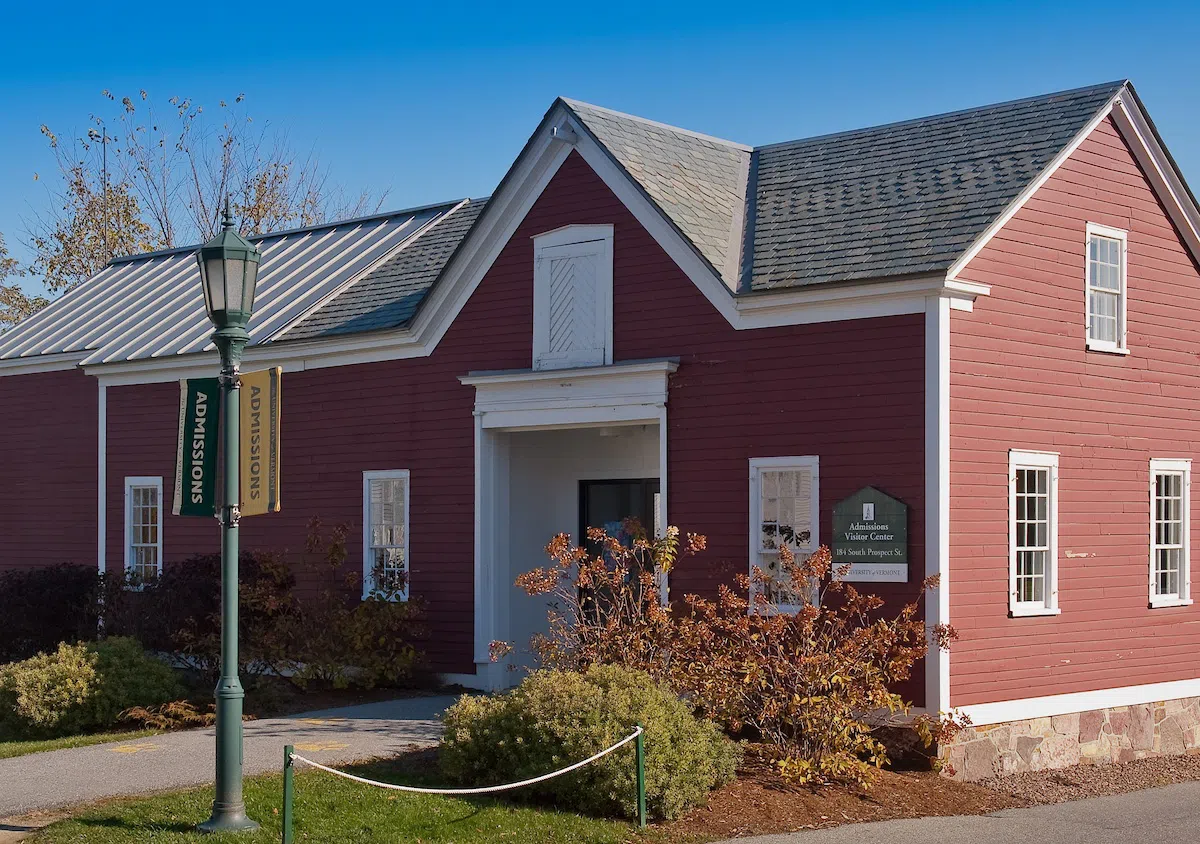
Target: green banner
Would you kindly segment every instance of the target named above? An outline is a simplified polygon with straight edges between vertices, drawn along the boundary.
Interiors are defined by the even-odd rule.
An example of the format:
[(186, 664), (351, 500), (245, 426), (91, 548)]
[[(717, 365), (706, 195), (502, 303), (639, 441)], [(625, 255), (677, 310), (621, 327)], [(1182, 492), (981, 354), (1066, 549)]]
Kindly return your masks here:
[(216, 511), (216, 481), (218, 438), (221, 398), (218, 378), (183, 379), (180, 383), (180, 403), (179, 430), (173, 511), (175, 515), (213, 517)]

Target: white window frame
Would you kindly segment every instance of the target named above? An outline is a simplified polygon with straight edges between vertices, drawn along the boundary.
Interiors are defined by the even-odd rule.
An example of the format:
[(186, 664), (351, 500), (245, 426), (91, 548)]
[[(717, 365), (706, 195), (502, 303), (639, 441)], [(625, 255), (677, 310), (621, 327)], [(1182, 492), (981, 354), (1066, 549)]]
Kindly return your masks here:
[[(1058, 546), (1059, 518), (1058, 509), (1059, 487), (1059, 455), (1055, 452), (1010, 450), (1008, 471), (1009, 539), (1009, 612), (1012, 617), (1023, 617), (1057, 615), (1061, 612), (1059, 605), (1058, 574), (1059, 569)], [(1040, 602), (1017, 601), (1017, 565), (1018, 555), (1016, 521), (1017, 469), (1044, 469), (1048, 471), (1048, 541), (1044, 591), (1044, 600)]]
[(406, 469), (395, 470), (376, 470), (363, 472), (363, 581), (362, 599), (367, 600), (375, 586), (373, 576), (374, 571), (372, 550), (370, 494), (371, 482), (375, 480), (403, 480), (405, 485), (404, 516), (404, 543), (403, 548), (406, 573), (404, 588), (396, 592), (394, 599), (400, 601), (407, 601), (410, 593), (412, 568), (410, 551), (411, 537), (410, 505), (411, 497), (410, 471)]
[(127, 574), (134, 569), (133, 538), (133, 489), (154, 488), (157, 496), (157, 528), (156, 532), (157, 576), (161, 576), (163, 569), (163, 529), (164, 515), (163, 480), (162, 476), (127, 476), (124, 481), (124, 570)]
[[(1127, 315), (1128, 281), (1127, 265), (1128, 235), (1127, 231), (1087, 222), (1084, 255), (1085, 285), (1085, 295), (1084, 302), (1086, 346), (1087, 350), (1126, 355), (1130, 353), (1127, 344)], [(1118, 292), (1118, 338), (1115, 343), (1091, 338), (1090, 334), (1091, 298), (1092, 283), (1090, 254), (1093, 237), (1101, 237), (1119, 241), (1121, 245), (1120, 250), (1120, 288)]]
[[(614, 228), (612, 224), (581, 225), (572, 224), (534, 236), (534, 278), (533, 369), (540, 370), (606, 365), (613, 364), (613, 292)], [(600, 258), (597, 270), (597, 318), (602, 321), (604, 349), (601, 360), (584, 359), (577, 356), (553, 356), (549, 354), (550, 332), (550, 294), (549, 263), (542, 258), (547, 250), (592, 244), (598, 245)]]
[[(1150, 462), (1149, 491), (1150, 510), (1149, 515), (1149, 607), (1155, 608), (1191, 605), (1190, 588), (1190, 529), (1191, 459), (1152, 458)], [(1156, 560), (1157, 542), (1155, 510), (1156, 478), (1157, 474), (1181, 474), (1183, 479), (1182, 486), (1182, 559), (1180, 571), (1180, 594), (1157, 596)]]
[[(810, 505), (811, 536), (808, 545), (794, 549), (798, 559), (802, 559), (816, 551), (820, 546), (820, 497), (819, 456), (803, 456), (759, 458), (749, 458), (749, 552), (748, 575), (752, 575), (755, 566), (767, 571), (764, 560), (771, 552), (762, 550), (762, 500), (761, 475), (763, 470), (790, 471), (805, 470), (811, 472), (812, 484), (812, 495)], [(778, 608), (784, 612), (796, 613), (802, 608), (803, 604), (781, 604)]]

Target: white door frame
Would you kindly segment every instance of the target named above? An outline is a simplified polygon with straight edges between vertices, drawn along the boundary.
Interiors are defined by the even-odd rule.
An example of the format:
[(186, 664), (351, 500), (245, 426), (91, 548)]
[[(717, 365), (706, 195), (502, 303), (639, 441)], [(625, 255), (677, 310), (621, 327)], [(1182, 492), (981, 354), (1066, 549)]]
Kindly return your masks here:
[(669, 524), (667, 473), (667, 415), (668, 376), (679, 368), (675, 360), (659, 360), (571, 370), (472, 373), (459, 379), (463, 384), (476, 387), (475, 411), (474, 654), (476, 684), (488, 689), (503, 686), (498, 666), (491, 663), (490, 646), (507, 628), (507, 584), (499, 581), (508, 574), (507, 556), (508, 492), (508, 451), (503, 432), (656, 424), (659, 430), (659, 470), (661, 526)]

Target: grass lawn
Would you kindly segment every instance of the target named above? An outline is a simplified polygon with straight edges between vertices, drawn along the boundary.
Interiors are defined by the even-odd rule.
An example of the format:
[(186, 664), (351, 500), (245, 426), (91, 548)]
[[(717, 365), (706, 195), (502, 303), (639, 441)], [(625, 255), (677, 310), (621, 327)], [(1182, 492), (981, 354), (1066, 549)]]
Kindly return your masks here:
[(29, 754), (61, 749), (83, 747), (98, 744), (141, 738), (158, 734), (155, 730), (141, 730), (69, 736), (55, 739), (31, 741), (0, 741), (0, 759), (11, 758)]
[[(486, 799), (463, 799), (399, 793), (353, 783), (321, 772), (299, 770), (295, 779), (295, 832), (297, 842), (451, 842), (469, 844), (497, 841), (586, 844), (617, 844), (629, 841), (660, 842), (663, 836), (654, 833), (640, 834), (632, 824)], [(277, 774), (247, 778), (244, 788), (249, 815), (263, 825), (257, 833), (226, 836), (199, 836), (192, 827), (210, 815), (212, 788), (199, 788), (142, 798), (110, 802), (49, 826), (36, 837), (36, 842), (174, 842), (195, 841), (280, 842), (282, 776)], [(386, 781), (428, 784), (425, 777), (401, 772), (386, 763), (352, 767), (354, 773)]]

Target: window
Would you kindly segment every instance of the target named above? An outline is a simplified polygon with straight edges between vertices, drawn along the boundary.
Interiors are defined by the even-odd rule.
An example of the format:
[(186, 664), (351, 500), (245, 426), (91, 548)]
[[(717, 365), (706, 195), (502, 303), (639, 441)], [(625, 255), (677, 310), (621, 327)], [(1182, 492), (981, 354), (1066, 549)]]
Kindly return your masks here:
[(135, 585), (156, 579), (162, 572), (162, 477), (126, 477), (125, 482), (125, 570)]
[(535, 237), (533, 368), (537, 370), (605, 365), (612, 362), (613, 231), (612, 225), (570, 225)]
[(1152, 459), (1150, 463), (1150, 501), (1151, 505), (1150, 562), (1150, 605), (1154, 607), (1190, 605), (1190, 460)]
[(1009, 570), (1010, 614), (1014, 616), (1059, 614), (1057, 587), (1057, 513), (1058, 455), (1053, 453), (1010, 451), (1009, 478), (1009, 509), (1010, 561)]
[(409, 474), (407, 470), (364, 472), (364, 545), (363, 598), (375, 592), (397, 600), (407, 600), (409, 569), (408, 536), (408, 510)]
[(1087, 224), (1087, 348), (1096, 350), (1121, 353), (1126, 353), (1126, 269), (1127, 237), (1125, 232), (1093, 224)]
[(797, 595), (788, 590), (779, 565), (779, 546), (786, 543), (800, 562), (819, 548), (819, 459), (814, 456), (799, 457), (755, 458), (750, 460), (750, 564), (752, 573), (755, 566), (777, 581), (768, 587), (776, 590), (771, 597), (785, 609), (795, 611), (805, 602), (814, 600), (814, 594)]

